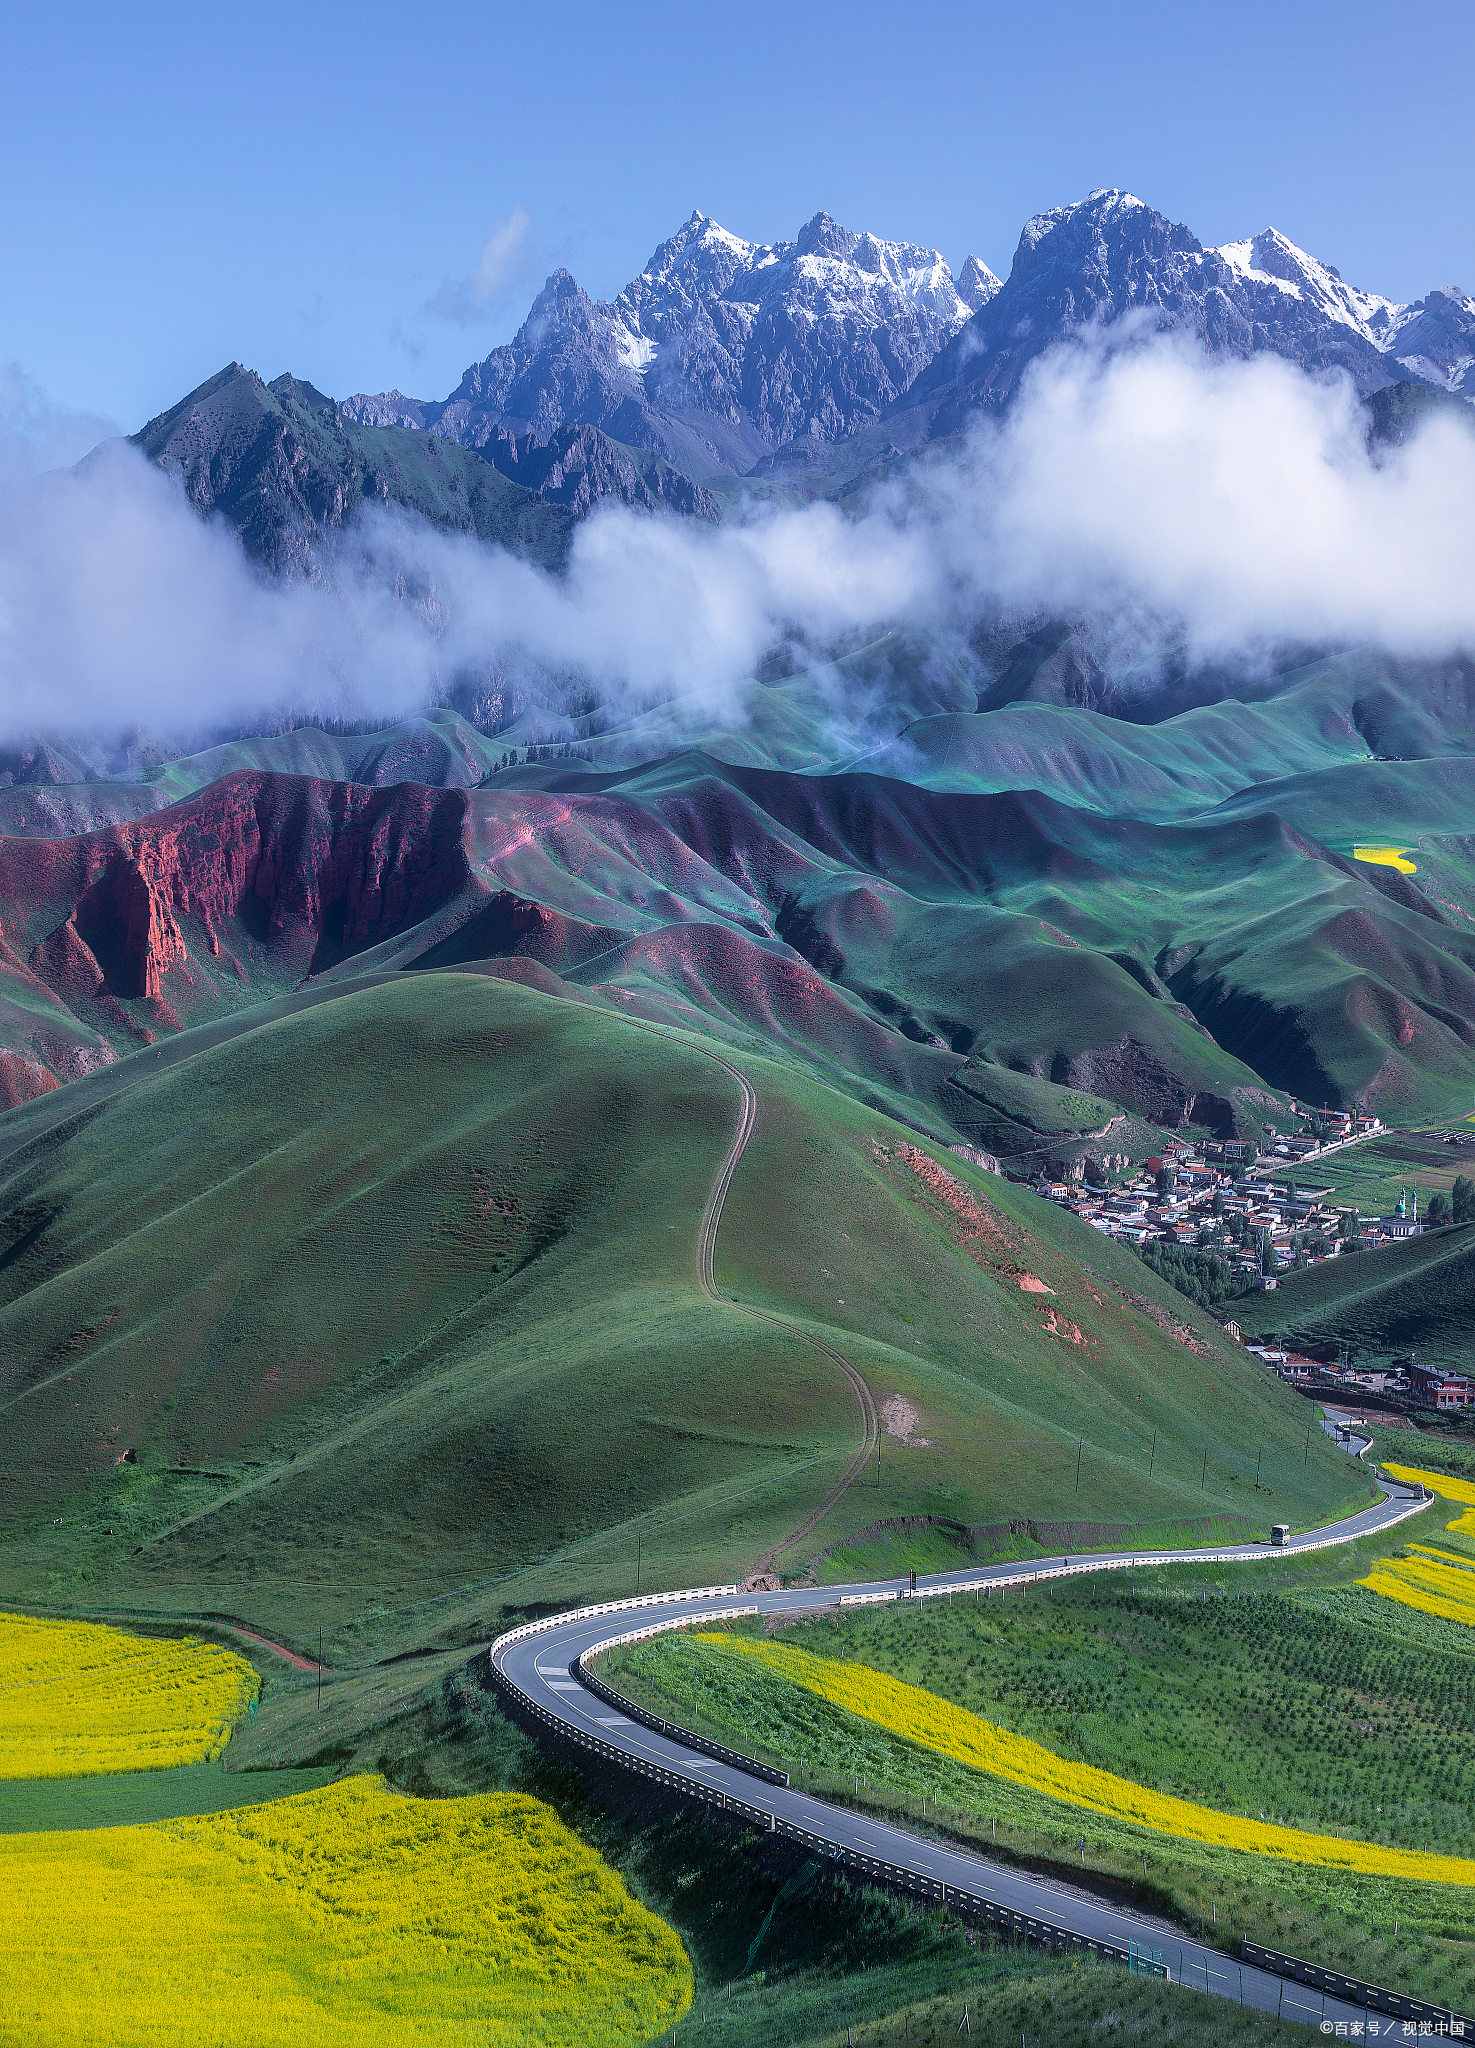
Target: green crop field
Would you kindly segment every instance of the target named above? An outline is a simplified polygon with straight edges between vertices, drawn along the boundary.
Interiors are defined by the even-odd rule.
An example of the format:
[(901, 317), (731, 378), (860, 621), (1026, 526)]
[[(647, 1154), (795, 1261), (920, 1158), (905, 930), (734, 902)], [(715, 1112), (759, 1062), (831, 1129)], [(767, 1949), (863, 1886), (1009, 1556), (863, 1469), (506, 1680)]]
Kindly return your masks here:
[[(1303, 1171), (1306, 1184), (1333, 1187), (1335, 1202), (1369, 1217), (1391, 1215), (1403, 1187), (1417, 1188), (1422, 1213), (1429, 1195), (1439, 1190), (1449, 1195), (1455, 1179), (1463, 1173), (1475, 1177), (1475, 1124), (1456, 1119), (1448, 1130), (1391, 1132), (1332, 1155), (1323, 1162), (1311, 1161)], [(1461, 1141), (1448, 1143), (1450, 1135)]]
[[(1475, 1831), (1475, 1643), (1467, 1627), (1433, 1620), (1354, 1584), (1387, 1541), (1315, 1561), (1236, 1575), (1186, 1569), (983, 1602), (975, 1597), (892, 1606), (797, 1624), (792, 1638), (818, 1654), (888, 1672), (1039, 1742), (1057, 1754), (1224, 1813), (1260, 1816), (1306, 1830), (1463, 1856)], [(1098, 1871), (1220, 1943), (1242, 1935), (1467, 2008), (1475, 1992), (1475, 1905), (1460, 1887), (1315, 1868), (1163, 1835), (978, 1772), (880, 1729), (769, 1672), (670, 1636), (611, 1653), (611, 1682), (671, 1716), (783, 1764), (818, 1791), (1061, 1874)], [(1421, 1538), (1442, 1541), (1438, 1523), (1422, 1518)]]
[(187, 1766), (165, 1771), (121, 1773), (74, 1779), (8, 1780), (0, 1783), (0, 1834), (128, 1826), (228, 1810), (319, 1788), (333, 1777), (332, 1766), (276, 1771), (268, 1778), (249, 1776), (223, 1765)]

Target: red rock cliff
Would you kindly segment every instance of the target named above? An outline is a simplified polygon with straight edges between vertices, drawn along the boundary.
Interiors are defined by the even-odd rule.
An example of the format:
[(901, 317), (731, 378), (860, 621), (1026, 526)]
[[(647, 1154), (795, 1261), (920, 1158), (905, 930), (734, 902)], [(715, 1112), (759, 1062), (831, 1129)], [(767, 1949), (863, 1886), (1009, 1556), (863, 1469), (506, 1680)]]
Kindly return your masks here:
[(28, 954), (30, 970), (65, 999), (106, 989), (116, 995), (159, 998), (168, 969), (186, 953), (181, 919), (199, 920), (211, 953), (219, 953), (221, 929), (235, 917), (269, 946), (290, 932), (314, 944), (316, 960), (351, 954), (419, 921), (466, 887), (471, 877), (461, 840), (468, 804), (463, 792), (407, 783), (380, 789), (242, 771), (167, 810), (74, 839), (53, 841), (0, 840), (0, 919), (10, 945)]

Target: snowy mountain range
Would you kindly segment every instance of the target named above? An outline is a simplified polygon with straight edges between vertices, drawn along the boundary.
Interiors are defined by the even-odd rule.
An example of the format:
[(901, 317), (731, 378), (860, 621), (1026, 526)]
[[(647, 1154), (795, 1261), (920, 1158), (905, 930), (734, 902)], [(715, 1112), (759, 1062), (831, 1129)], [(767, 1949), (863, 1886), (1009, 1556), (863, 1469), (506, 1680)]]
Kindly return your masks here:
[(1475, 300), (1451, 286), (1407, 306), (1353, 286), (1275, 229), (1215, 249), (1129, 193), (1104, 189), (1026, 222), (1006, 283), (971, 256), (955, 279), (939, 252), (851, 231), (821, 211), (785, 244), (747, 243), (697, 211), (614, 301), (593, 301), (564, 269), (550, 277), (515, 337), (469, 368), (455, 392), (442, 402), (413, 400), (396, 391), (346, 400), (342, 413), (363, 425), (422, 428), (479, 449), (508, 434), (543, 443), (570, 426), (594, 426), (616, 442), (653, 451), (705, 482), (762, 471), (802, 475), (823, 451), (826, 477), (835, 478), (837, 454), (854, 442), (854, 473), (920, 442), (958, 432), (974, 412), (1007, 406), (1028, 361), (1075, 330), (1130, 314), (1194, 332), (1214, 354), (1279, 353), (1313, 372), (1344, 371), (1364, 395), (1403, 380), (1475, 399)]
[(1453, 395), (1475, 397), (1475, 300), (1451, 287), (1408, 306), (1348, 285), (1337, 270), (1308, 254), (1275, 229), (1220, 247), (1203, 247), (1191, 233), (1126, 192), (1101, 189), (1079, 203), (1033, 217), (1023, 230), (1008, 280), (934, 359), (887, 417), (906, 420), (905, 443), (958, 431), (973, 412), (1007, 405), (1027, 364), (1052, 344), (1092, 323), (1108, 323), (1127, 315), (1195, 333), (1212, 354), (1245, 357), (1264, 350), (1276, 353), (1315, 373), (1344, 371), (1363, 395), (1407, 379)]
[(360, 425), (423, 427), (478, 448), (500, 428), (545, 439), (570, 422), (597, 426), (616, 441), (653, 449), (697, 475), (745, 473), (761, 458), (801, 435), (836, 442), (875, 420), (1000, 289), (999, 279), (972, 256), (956, 280), (939, 252), (847, 230), (821, 211), (789, 242), (767, 245), (743, 241), (697, 211), (614, 301), (593, 301), (564, 269), (551, 275), (514, 339), (468, 369), (458, 389), (442, 404), (411, 400), (396, 392), (350, 398), (342, 410)]

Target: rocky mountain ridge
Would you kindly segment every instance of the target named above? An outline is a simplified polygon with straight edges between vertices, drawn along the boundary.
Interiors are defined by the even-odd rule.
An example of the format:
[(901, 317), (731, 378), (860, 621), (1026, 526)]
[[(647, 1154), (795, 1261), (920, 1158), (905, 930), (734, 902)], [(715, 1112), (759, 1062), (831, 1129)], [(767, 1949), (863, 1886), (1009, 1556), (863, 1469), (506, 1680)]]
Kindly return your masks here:
[(440, 405), (388, 393), (345, 400), (344, 415), (358, 422), (427, 428), (477, 448), (499, 427), (545, 440), (569, 422), (595, 425), (621, 442), (651, 448), (700, 477), (712, 470), (742, 474), (767, 452), (801, 434), (834, 441), (877, 418), (999, 286), (977, 257), (965, 264), (961, 290), (939, 252), (851, 231), (820, 211), (791, 242), (767, 245), (744, 242), (698, 211), (654, 253), (647, 267), (612, 302), (593, 301), (565, 269), (551, 275), (515, 337), (469, 368), (455, 392)]
[(445, 402), (418, 401), (395, 391), (345, 400), (344, 415), (358, 421), (424, 429), (480, 448), (499, 433), (545, 444), (576, 421), (593, 425), (622, 443), (652, 449), (705, 481), (760, 473), (822, 491), (920, 443), (959, 432), (975, 414), (1008, 405), (1029, 362), (1068, 335), (1124, 319), (1191, 331), (1216, 356), (1275, 352), (1314, 373), (1345, 372), (1364, 396), (1406, 380), (1457, 397), (1475, 397), (1475, 298), (1446, 286), (1407, 306), (1356, 287), (1274, 228), (1215, 249), (1125, 191), (1104, 189), (1027, 221), (1006, 282), (971, 255), (955, 280), (937, 252), (852, 232), (820, 212), (786, 245), (749, 244), (697, 211), (612, 302), (592, 301), (566, 270), (552, 274), (514, 339), (471, 367)]
[(333, 401), (311, 385), (286, 373), (268, 385), (253, 371), (233, 362), (133, 436), (133, 444), (167, 473), (178, 477), (190, 501), (203, 517), (218, 511), (235, 525), (248, 551), (278, 573), (312, 574), (324, 542), (364, 504), (400, 505), (444, 529), (470, 532), (555, 567), (564, 558), (573, 524), (570, 511), (513, 482), (477, 454), (443, 438), (361, 425), (343, 416)]
[(594, 301), (565, 269), (549, 277), (514, 338), (471, 366), (448, 399), (428, 402), (393, 391), (335, 401), (290, 375), (269, 384), (234, 364), (143, 429), (135, 442), (181, 480), (200, 511), (224, 510), (251, 550), (275, 569), (309, 571), (323, 539), (365, 502), (394, 503), (555, 565), (564, 557), (574, 522), (603, 500), (709, 520), (754, 485), (844, 498), (877, 469), (1010, 404), (1031, 361), (1073, 334), (1184, 330), (1220, 358), (1275, 353), (1314, 374), (1345, 374), (1366, 399), (1403, 385), (1445, 401), (1475, 399), (1475, 299), (1449, 286), (1407, 306), (1352, 285), (1274, 228), (1215, 249), (1126, 191), (1103, 189), (1026, 222), (1006, 282), (971, 256), (955, 279), (938, 251), (852, 231), (820, 211), (788, 243), (748, 243), (697, 210), (613, 301)]
[(1310, 256), (1276, 229), (1218, 248), (1209, 247), (1128, 192), (1111, 189), (1037, 216), (1025, 224), (1007, 281), (960, 333), (947, 342), (887, 418), (911, 417), (911, 441), (958, 431), (974, 413), (1008, 405), (1028, 364), (1062, 338), (1132, 317), (1157, 328), (1189, 331), (1215, 356), (1279, 355), (1314, 373), (1344, 372), (1364, 396), (1407, 378), (1456, 395), (1475, 394), (1475, 300), (1450, 287), (1408, 307), (1347, 285), (1335, 269)]

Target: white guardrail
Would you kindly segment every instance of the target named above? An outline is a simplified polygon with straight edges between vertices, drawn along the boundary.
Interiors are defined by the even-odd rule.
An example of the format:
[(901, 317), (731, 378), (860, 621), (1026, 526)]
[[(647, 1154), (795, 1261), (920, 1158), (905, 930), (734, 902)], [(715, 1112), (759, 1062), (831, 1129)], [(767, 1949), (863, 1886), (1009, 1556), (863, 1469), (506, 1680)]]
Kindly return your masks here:
[[(693, 1772), (675, 1771), (583, 1730), (535, 1700), (503, 1670), (500, 1659), (515, 1642), (602, 1615), (683, 1604), (689, 1610), (599, 1641), (575, 1659), (580, 1677), (596, 1696), (620, 1701), (620, 1710), (682, 1744), (777, 1784), (784, 1776), (643, 1711), (583, 1671), (583, 1658), (709, 1617), (689, 1612), (695, 1602), (736, 1597), (740, 1590), (736, 1584), (648, 1595), (566, 1611), (504, 1632), (489, 1647), (489, 1668), (494, 1684), (519, 1708), (562, 1739), (612, 1765), (748, 1823), (767, 1835), (785, 1838), (865, 1878), (945, 1906), (1001, 1932), (1065, 1951), (1119, 1961), (1134, 1970), (1172, 1979), (1161, 1950), (1091, 1938), (1042, 1918), (1023, 1913), (968, 1887), (959, 1887), (854, 1849), (731, 1794)], [(943, 1584), (839, 1595), (839, 1605), (850, 1606), (991, 1590), (1108, 1570), (1183, 1563), (1250, 1562), (1335, 1546), (1349, 1538), (1329, 1535), (1296, 1544), (1293, 1550), (1268, 1546), (1193, 1553), (1160, 1552), (1052, 1566)], [(1318, 1972), (1325, 1984), (1381, 2010), (1434, 2019), (1446, 2016), (1442, 2009)], [(1311, 1981), (1312, 1966), (1260, 1950), (1253, 1960), (1274, 1974)], [(1381, 1531), (1428, 1506), (1430, 1497), (1410, 1499), (1399, 1513), (1378, 1524)], [(754, 1605), (714, 1610), (711, 1619), (731, 1619), (771, 1610)]]
[[(824, 1835), (785, 1820), (771, 1810), (740, 1799), (693, 1773), (674, 1771), (584, 1731), (534, 1700), (502, 1669), (496, 1653), (510, 1643), (562, 1623), (648, 1603), (644, 1599), (585, 1609), (508, 1631), (491, 1646), (490, 1667), (495, 1683), (526, 1713), (571, 1744), (619, 1768), (749, 1823), (767, 1835), (783, 1838), (871, 1880), (954, 1909), (958, 1913), (1013, 1935), (1063, 1950), (1119, 1961), (1138, 1971), (1169, 1979), (1172, 1973), (1157, 1950), (1090, 1938), (1044, 1919), (1018, 1911), (969, 1888), (950, 1885), (909, 1868), (847, 1848)], [(693, 1600), (737, 1593), (735, 1586), (651, 1598)], [(664, 1626), (677, 1626), (694, 1617), (684, 1616)]]

